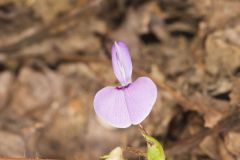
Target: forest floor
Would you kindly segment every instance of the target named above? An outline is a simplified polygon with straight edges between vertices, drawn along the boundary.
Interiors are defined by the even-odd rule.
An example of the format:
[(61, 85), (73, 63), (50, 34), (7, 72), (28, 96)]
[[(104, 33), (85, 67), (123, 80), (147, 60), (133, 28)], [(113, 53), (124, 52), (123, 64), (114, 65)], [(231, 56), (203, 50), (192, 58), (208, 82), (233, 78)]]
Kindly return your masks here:
[[(144, 150), (146, 144), (137, 127), (133, 125), (127, 129), (117, 129), (109, 127), (99, 121), (93, 109), (93, 97), (98, 90), (105, 86), (118, 85), (111, 66), (111, 46), (115, 40), (124, 41), (128, 46), (132, 56), (134, 78), (145, 75), (151, 77), (158, 87), (158, 98), (153, 110), (147, 119), (142, 124), (149, 134), (157, 138), (163, 145), (169, 160), (240, 160), (240, 154), (240, 0), (136, 0), (132, 1), (122, 0), (0, 0), (0, 157), (25, 157), (62, 158), (88, 160), (96, 159), (118, 146), (128, 146)], [(141, 159), (137, 155), (126, 153), (128, 159), (137, 160)]]

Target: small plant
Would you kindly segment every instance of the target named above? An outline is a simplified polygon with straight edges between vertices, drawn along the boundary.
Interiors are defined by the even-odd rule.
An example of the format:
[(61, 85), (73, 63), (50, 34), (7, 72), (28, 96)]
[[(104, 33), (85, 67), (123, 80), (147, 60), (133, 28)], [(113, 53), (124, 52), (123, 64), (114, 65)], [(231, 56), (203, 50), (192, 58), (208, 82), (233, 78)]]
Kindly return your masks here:
[[(97, 92), (94, 99), (94, 108), (97, 115), (104, 121), (115, 127), (120, 128), (126, 128), (132, 125), (139, 125), (143, 132), (143, 136), (148, 143), (148, 148), (146, 156), (149, 160), (164, 160), (165, 158), (162, 146), (157, 140), (150, 136), (146, 134), (146, 133), (140, 124), (150, 113), (156, 101), (157, 95), (157, 88), (154, 82), (150, 78), (146, 77), (140, 77), (136, 80), (132, 82), (132, 64), (131, 57), (129, 53), (128, 48), (123, 42), (115, 42), (112, 48), (112, 64), (115, 75), (119, 81), (121, 85), (116, 87), (110, 86), (104, 88)], [(111, 158), (111, 153), (104, 159)]]

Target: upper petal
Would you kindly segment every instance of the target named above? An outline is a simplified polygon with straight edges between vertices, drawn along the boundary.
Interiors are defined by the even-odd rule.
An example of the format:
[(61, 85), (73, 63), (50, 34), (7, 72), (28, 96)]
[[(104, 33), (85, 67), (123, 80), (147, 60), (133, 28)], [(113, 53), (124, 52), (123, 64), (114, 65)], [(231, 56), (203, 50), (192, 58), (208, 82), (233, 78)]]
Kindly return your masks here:
[(130, 126), (131, 125), (131, 121), (130, 121), (125, 99), (123, 90), (119, 89), (117, 89), (114, 87), (106, 87), (97, 92), (96, 96), (95, 94), (94, 103), (94, 108), (96, 113), (101, 119), (115, 127), (121, 128), (125, 128)]
[(112, 64), (114, 72), (115, 75), (120, 82), (123, 86), (126, 85), (131, 82), (132, 69), (132, 65), (131, 58), (129, 53), (128, 48), (125, 44), (125, 43), (118, 41), (120, 42), (115, 42), (113, 46), (112, 47)]
[(124, 90), (125, 98), (127, 105), (128, 109), (128, 113), (132, 124), (138, 124), (142, 122), (149, 114), (150, 113), (155, 102), (157, 97), (157, 88), (153, 81), (150, 78), (146, 77), (140, 77), (135, 81), (127, 88)]

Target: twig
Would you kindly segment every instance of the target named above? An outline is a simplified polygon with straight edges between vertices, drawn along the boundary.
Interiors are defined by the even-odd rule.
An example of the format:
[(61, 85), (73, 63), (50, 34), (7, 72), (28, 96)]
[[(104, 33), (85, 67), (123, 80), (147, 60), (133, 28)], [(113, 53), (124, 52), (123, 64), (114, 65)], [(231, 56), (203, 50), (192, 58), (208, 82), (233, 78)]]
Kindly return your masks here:
[[(240, 108), (236, 108), (234, 111), (212, 128), (210, 129), (205, 129), (196, 134), (191, 136), (186, 139), (181, 140), (171, 147), (167, 149), (166, 150), (165, 152), (167, 157), (171, 157), (177, 155), (183, 154), (187, 152), (191, 149), (198, 145), (206, 136), (215, 135), (225, 132), (225, 133), (230, 131), (236, 129), (240, 128)], [(144, 155), (147, 156), (140, 150), (135, 148), (127, 147), (126, 146), (125, 150), (134, 154), (144, 156)]]
[[(210, 129), (205, 129), (196, 134), (191, 136), (186, 139), (181, 140), (174, 145), (174, 146), (167, 149), (166, 149), (165, 153), (167, 157), (170, 157), (183, 154), (187, 152), (191, 149), (198, 145), (204, 138), (211, 135), (216, 135), (225, 132), (225, 133), (235, 129), (239, 129), (240, 127), (240, 108), (238, 108), (235, 110), (225, 118), (212, 128)], [(126, 146), (125, 151), (135, 154), (135, 155), (146, 156), (146, 154), (140, 150), (136, 148), (127, 147)]]
[(135, 155), (140, 156), (146, 157), (146, 153), (136, 148), (130, 147), (127, 147), (123, 148), (123, 151), (131, 153)]
[(222, 120), (216, 125), (212, 128), (210, 129), (206, 129), (192, 136), (187, 138), (180, 141), (172, 147), (166, 150), (166, 155), (168, 156), (172, 156), (181, 154), (185, 153), (189, 151), (189, 149), (193, 148), (199, 144), (206, 136), (217, 134), (224, 132), (228, 132), (231, 130), (238, 128), (240, 128), (240, 110), (238, 107), (233, 113), (228, 115), (227, 117)]

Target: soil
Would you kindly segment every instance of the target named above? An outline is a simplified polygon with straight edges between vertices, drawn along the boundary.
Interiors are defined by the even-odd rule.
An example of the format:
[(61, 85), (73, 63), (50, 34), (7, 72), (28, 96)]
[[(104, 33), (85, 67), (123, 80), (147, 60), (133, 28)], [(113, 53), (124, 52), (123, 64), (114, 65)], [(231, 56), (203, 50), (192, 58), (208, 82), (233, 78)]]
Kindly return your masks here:
[[(234, 0), (129, 0), (29, 0), (0, 0), (0, 157), (14, 158), (13, 157), (93, 160), (97, 159), (117, 147), (131, 147), (141, 151), (146, 150), (146, 144), (137, 126), (132, 126), (126, 129), (117, 129), (110, 126), (98, 119), (93, 109), (93, 99), (96, 92), (105, 86), (118, 86), (119, 84), (113, 73), (111, 62), (111, 47), (114, 41), (124, 41), (128, 46), (131, 53), (133, 64), (133, 80), (142, 75), (151, 77), (158, 87), (158, 96), (157, 101), (151, 113), (142, 124), (147, 132), (162, 143), (168, 160), (240, 160), (240, 154), (240, 0)], [(145, 159), (140, 155), (125, 151), (123, 157), (134, 160)]]

